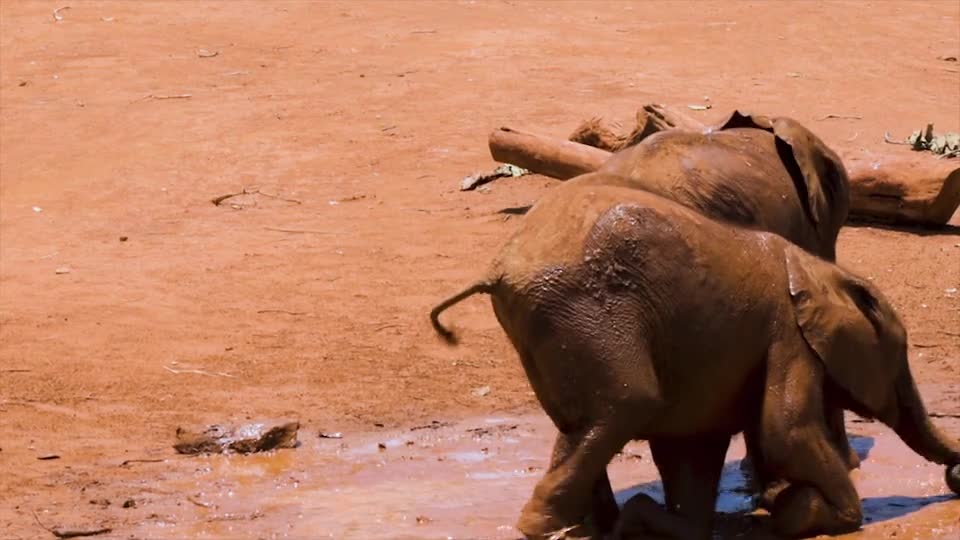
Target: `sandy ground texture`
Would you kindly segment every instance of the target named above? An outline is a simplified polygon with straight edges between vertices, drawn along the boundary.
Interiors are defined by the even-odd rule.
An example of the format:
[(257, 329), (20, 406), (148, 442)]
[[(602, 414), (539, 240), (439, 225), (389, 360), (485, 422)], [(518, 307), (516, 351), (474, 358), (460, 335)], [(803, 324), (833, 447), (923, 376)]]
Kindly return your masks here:
[[(960, 3), (944, 2), (565, 3), (515, 2), (0, 2), (0, 494), (0, 538), (52, 538), (46, 527), (111, 528), (111, 538), (514, 537), (512, 523), (547, 459), (550, 430), (486, 301), (475, 297), (447, 314), (463, 332), (464, 345), (450, 350), (435, 339), (425, 316), (433, 303), (476, 277), (519, 219), (501, 210), (528, 205), (557, 182), (537, 175), (498, 181), (487, 192), (458, 192), (461, 176), (493, 167), (486, 149), (486, 133), (502, 124), (562, 137), (591, 115), (628, 121), (641, 103), (713, 104), (713, 110), (690, 113), (712, 122), (734, 108), (796, 117), (842, 153), (907, 151), (882, 142), (884, 131), (901, 138), (930, 121), (940, 130), (960, 130), (960, 64), (942, 58), (960, 56)], [(839, 261), (879, 284), (901, 313), (911, 335), (910, 362), (930, 409), (945, 416), (960, 414), (960, 217), (939, 231), (852, 226), (840, 234)], [(873, 450), (859, 476), (870, 520), (860, 537), (949, 537), (959, 529), (960, 501), (946, 497), (941, 475), (913, 457), (883, 427), (849, 422)], [(261, 419), (300, 420), (302, 447), (265, 456), (224, 458), (177, 457), (172, 448), (176, 427)], [(616, 486), (655, 489), (656, 472), (639, 444), (636, 459), (622, 456), (612, 469)], [(936, 422), (960, 435), (959, 423), (943, 417)], [(342, 440), (317, 439), (318, 431), (343, 433)], [(211, 198), (245, 192), (216, 207)], [(436, 420), (442, 427), (410, 431)]]

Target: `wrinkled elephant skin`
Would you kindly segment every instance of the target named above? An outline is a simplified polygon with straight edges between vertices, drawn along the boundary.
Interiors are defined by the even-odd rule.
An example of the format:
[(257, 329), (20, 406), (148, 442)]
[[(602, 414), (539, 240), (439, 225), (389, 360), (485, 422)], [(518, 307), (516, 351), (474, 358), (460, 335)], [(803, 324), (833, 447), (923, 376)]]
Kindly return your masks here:
[(439, 313), (472, 293), (490, 293), (496, 316), (517, 351), (536, 396), (559, 431), (550, 466), (521, 513), (518, 527), (530, 538), (542, 538), (562, 529), (583, 537), (606, 531), (611, 523), (596, 519), (595, 486), (604, 481), (607, 462), (631, 439), (647, 439), (665, 487), (667, 511), (653, 517), (648, 500), (630, 505), (642, 519), (642, 530), (672, 538), (709, 538), (719, 475), (730, 436), (744, 429), (762, 458), (756, 466), (763, 476), (790, 482), (773, 503), (774, 522), (781, 535), (798, 536), (854, 530), (862, 523), (860, 500), (847, 474), (847, 465), (830, 434), (825, 402), (886, 422), (913, 450), (928, 460), (950, 466), (960, 463), (960, 447), (931, 425), (907, 365), (905, 330), (888, 302), (870, 283), (771, 234), (711, 220), (688, 208), (644, 191), (619, 187), (571, 183), (554, 189), (535, 205), (496, 258), (486, 278), (437, 306), (430, 315), (438, 333), (452, 341), (454, 335), (439, 322)]

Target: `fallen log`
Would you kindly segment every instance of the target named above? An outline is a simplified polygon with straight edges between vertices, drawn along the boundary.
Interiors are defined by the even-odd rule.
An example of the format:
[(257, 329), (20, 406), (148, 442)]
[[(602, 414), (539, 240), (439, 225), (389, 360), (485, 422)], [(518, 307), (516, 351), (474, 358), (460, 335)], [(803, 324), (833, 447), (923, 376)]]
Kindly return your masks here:
[(489, 147), (493, 159), (499, 162), (516, 165), (536, 173), (564, 180), (597, 170), (604, 161), (610, 156), (610, 152), (579, 143), (549, 138), (522, 132), (505, 127), (501, 127), (489, 135)]
[[(960, 205), (960, 163), (952, 159), (937, 159), (925, 154), (880, 156), (868, 158), (856, 156), (844, 158), (850, 181), (852, 218), (929, 226), (944, 226)], [(489, 138), (490, 152), (496, 161), (513, 164), (536, 173), (563, 180), (597, 170), (611, 154), (607, 151), (575, 142), (526, 133), (503, 127), (493, 132)]]
[(940, 226), (948, 223), (960, 204), (960, 162), (955, 159), (938, 159), (920, 153), (845, 157), (844, 162), (850, 179), (851, 203), (851, 218), (874, 220), (896, 223)]

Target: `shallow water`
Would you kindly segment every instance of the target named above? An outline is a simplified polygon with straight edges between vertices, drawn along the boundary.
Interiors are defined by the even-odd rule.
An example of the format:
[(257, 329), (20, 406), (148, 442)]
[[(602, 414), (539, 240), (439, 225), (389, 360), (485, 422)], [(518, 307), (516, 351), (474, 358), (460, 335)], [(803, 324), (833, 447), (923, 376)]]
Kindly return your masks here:
[[(183, 461), (154, 486), (162, 491), (190, 495), (155, 509), (154, 519), (141, 522), (130, 532), (153, 538), (448, 538), (517, 538), (513, 523), (545, 466), (554, 432), (546, 418), (532, 416), (473, 420), (404, 430), (343, 433), (343, 439), (319, 439), (314, 432), (300, 431), (301, 447), (259, 455), (198, 457)], [(960, 538), (960, 500), (950, 495), (943, 481), (944, 470), (917, 457), (888, 430), (876, 424), (851, 424), (854, 448), (866, 458), (861, 469), (853, 473), (866, 511), (865, 530), (852, 537)], [(744, 453), (742, 441), (736, 438), (728, 453), (716, 509), (728, 515), (719, 520), (724, 536), (749, 537), (751, 498), (741, 490), (745, 482), (738, 464)], [(662, 501), (662, 490), (646, 443), (631, 443), (608, 467), (620, 503), (639, 491)]]

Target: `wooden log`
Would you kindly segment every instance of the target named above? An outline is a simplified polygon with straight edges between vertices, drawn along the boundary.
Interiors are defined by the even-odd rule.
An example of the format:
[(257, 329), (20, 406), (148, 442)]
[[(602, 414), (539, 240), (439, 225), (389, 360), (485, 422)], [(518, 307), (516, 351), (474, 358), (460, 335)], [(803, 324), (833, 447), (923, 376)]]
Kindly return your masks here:
[(927, 153), (901, 154), (845, 157), (844, 161), (850, 180), (851, 202), (851, 218), (934, 226), (941, 226), (948, 223), (960, 204), (960, 161), (953, 159), (938, 159)]
[(513, 164), (540, 174), (563, 180), (597, 170), (611, 154), (603, 150), (574, 142), (539, 136), (514, 130), (503, 126), (489, 135), (489, 146), (492, 157), (498, 162)]
[[(951, 159), (938, 159), (925, 153), (869, 157), (863, 156), (848, 156), (844, 160), (850, 178), (851, 204), (850, 214), (852, 218), (929, 226), (944, 226), (960, 205), (960, 163)], [(533, 172), (563, 180), (597, 170), (612, 153), (579, 143), (520, 132), (509, 128), (501, 128), (491, 133), (489, 142), (491, 154), (495, 160), (525, 168)]]

